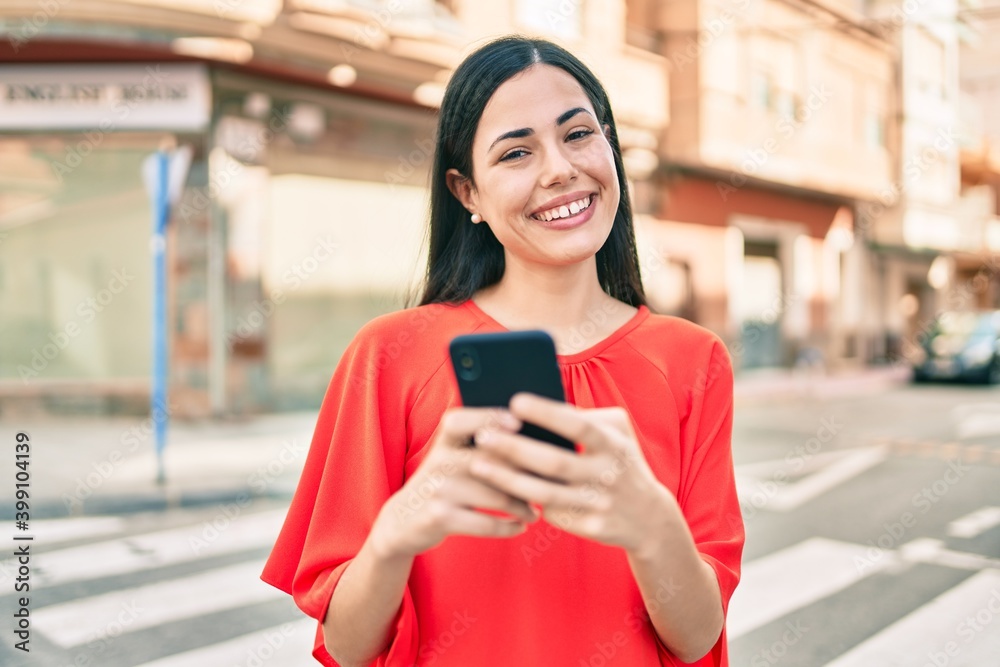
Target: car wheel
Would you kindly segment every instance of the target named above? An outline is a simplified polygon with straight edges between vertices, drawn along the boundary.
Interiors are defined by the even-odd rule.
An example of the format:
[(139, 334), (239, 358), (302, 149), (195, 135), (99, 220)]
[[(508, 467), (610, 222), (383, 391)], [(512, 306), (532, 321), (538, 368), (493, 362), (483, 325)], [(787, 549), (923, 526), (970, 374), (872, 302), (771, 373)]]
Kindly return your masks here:
[(986, 378), (986, 383), (992, 385), (1000, 384), (1000, 357), (996, 357), (988, 370)]

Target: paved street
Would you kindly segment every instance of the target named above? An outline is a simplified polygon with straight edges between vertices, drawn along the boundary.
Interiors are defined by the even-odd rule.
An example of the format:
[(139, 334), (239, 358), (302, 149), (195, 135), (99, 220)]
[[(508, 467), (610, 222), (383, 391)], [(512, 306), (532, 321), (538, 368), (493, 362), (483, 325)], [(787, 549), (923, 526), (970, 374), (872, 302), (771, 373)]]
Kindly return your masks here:
[[(995, 666), (1000, 661), (1000, 542), (1000, 389), (934, 385), (898, 388), (883, 394), (783, 400), (780, 406), (742, 400), (737, 410), (735, 453), (748, 534), (743, 581), (730, 607), (729, 628), (733, 665), (861, 666), (876, 665)], [(285, 501), (258, 496), (242, 506), (229, 502), (118, 516), (87, 516), (34, 522), (30, 658), (11, 648), (11, 632), (4, 630), (0, 664), (57, 667), (73, 665), (172, 667), (281, 665), (285, 667), (314, 664), (309, 656), (314, 628), (284, 595), (256, 580), (284, 513)], [(12, 562), (9, 558), (0, 572), (3, 609), (14, 609)]]
[[(287, 596), (258, 580), (259, 572), (283, 518), (286, 504), (260, 498), (249, 504), (224, 503), (208, 507), (116, 517), (86, 517), (35, 522), (37, 554), (32, 559), (31, 656), (13, 650), (7, 629), (0, 652), (0, 665), (44, 667), (135, 667), (251, 667), (265, 664), (298, 667), (316, 664), (310, 656), (315, 622), (304, 618)], [(0, 574), (0, 590), (9, 591), (16, 573), (9, 560)], [(4, 610), (14, 608), (10, 594), (2, 602)]]
[(995, 667), (1000, 660), (1000, 390), (981, 387), (930, 385), (903, 387), (879, 396), (790, 401), (781, 405), (738, 408), (734, 448), (748, 534), (743, 579), (729, 610), (729, 628), (733, 665), (836, 666), (949, 666)]

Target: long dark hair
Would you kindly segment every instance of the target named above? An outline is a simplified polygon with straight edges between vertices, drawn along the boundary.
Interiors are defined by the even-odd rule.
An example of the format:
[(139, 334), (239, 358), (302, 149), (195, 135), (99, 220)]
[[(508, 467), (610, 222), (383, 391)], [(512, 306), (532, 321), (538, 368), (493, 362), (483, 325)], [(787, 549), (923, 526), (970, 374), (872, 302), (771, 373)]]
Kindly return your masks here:
[(560, 68), (574, 77), (588, 96), (601, 125), (608, 124), (621, 197), (610, 236), (596, 255), (598, 278), (604, 292), (635, 307), (646, 303), (639, 270), (631, 207), (616, 126), (606, 91), (592, 72), (570, 52), (548, 41), (510, 35), (493, 41), (475, 51), (458, 67), (447, 86), (440, 110), (431, 183), (430, 240), (425, 284), (419, 305), (441, 302), (460, 303), (472, 297), (478, 290), (496, 283), (502, 278), (505, 266), (503, 247), (486, 224), (472, 224), (465, 208), (452, 194), (446, 183), (446, 172), (453, 167), (472, 180), (472, 145), (484, 107), (501, 84), (534, 64), (546, 64)]

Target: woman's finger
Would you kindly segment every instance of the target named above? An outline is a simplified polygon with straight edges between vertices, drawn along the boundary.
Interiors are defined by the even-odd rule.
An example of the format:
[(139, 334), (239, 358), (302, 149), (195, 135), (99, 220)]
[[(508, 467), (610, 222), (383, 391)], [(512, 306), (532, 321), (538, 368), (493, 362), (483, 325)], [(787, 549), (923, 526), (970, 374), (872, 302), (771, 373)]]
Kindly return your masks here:
[(516, 467), (526, 470), (548, 479), (570, 484), (584, 483), (596, 476), (599, 472), (593, 457), (582, 456), (559, 447), (517, 434), (502, 431), (482, 429), (476, 432), (475, 441), (478, 447), (483, 451), (498, 459), (505, 461)]
[(436, 437), (447, 446), (454, 448), (460, 448), (468, 445), (473, 434), (479, 429), (504, 430), (517, 430), (522, 423), (507, 410), (502, 408), (471, 408), (461, 407), (448, 409), (442, 416), (439, 423), (439, 433)]
[(563, 507), (580, 505), (582, 501), (579, 488), (543, 478), (520, 469), (512, 467), (507, 463), (488, 455), (484, 452), (473, 456), (469, 466), (470, 474), (475, 477), (509, 495), (547, 508), (551, 506)]
[(511, 496), (479, 480), (470, 477), (456, 479), (442, 491), (442, 497), (456, 505), (470, 509), (474, 508), (499, 511), (526, 522), (531, 522), (537, 519), (537, 515), (527, 503), (520, 499)]
[(603, 419), (599, 420), (589, 419), (585, 414), (590, 410), (582, 410), (567, 403), (524, 392), (520, 392), (512, 397), (509, 406), (512, 415), (526, 422), (530, 422), (560, 435), (576, 443), (582, 444), (586, 451), (606, 451), (610, 446), (608, 427)]
[(455, 507), (450, 513), (445, 526), (448, 533), (484, 537), (510, 537), (523, 533), (527, 527), (527, 523), (517, 520), (510, 520), (494, 516), (470, 509)]

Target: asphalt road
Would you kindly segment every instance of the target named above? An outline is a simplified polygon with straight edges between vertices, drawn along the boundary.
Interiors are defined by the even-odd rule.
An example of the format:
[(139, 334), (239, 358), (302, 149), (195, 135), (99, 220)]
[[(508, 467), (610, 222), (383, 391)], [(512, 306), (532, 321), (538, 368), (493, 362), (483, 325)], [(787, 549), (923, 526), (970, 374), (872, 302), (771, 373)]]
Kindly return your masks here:
[[(739, 405), (733, 444), (747, 532), (743, 580), (730, 606), (728, 631), (733, 666), (1000, 666), (1000, 388), (927, 385), (895, 389), (884, 394)], [(14, 650), (16, 564), (8, 557), (0, 568), (1, 664), (58, 667), (314, 666), (309, 653), (315, 628), (284, 595), (255, 580), (287, 506), (283, 502), (260, 498), (241, 506), (232, 503), (129, 515), (37, 521), (31, 558), (30, 653)]]
[(957, 666), (994, 667), (1000, 664), (1000, 389), (957, 385), (907, 386), (884, 394), (738, 408), (733, 445), (747, 530), (743, 579), (728, 612), (732, 665), (845, 666)]

